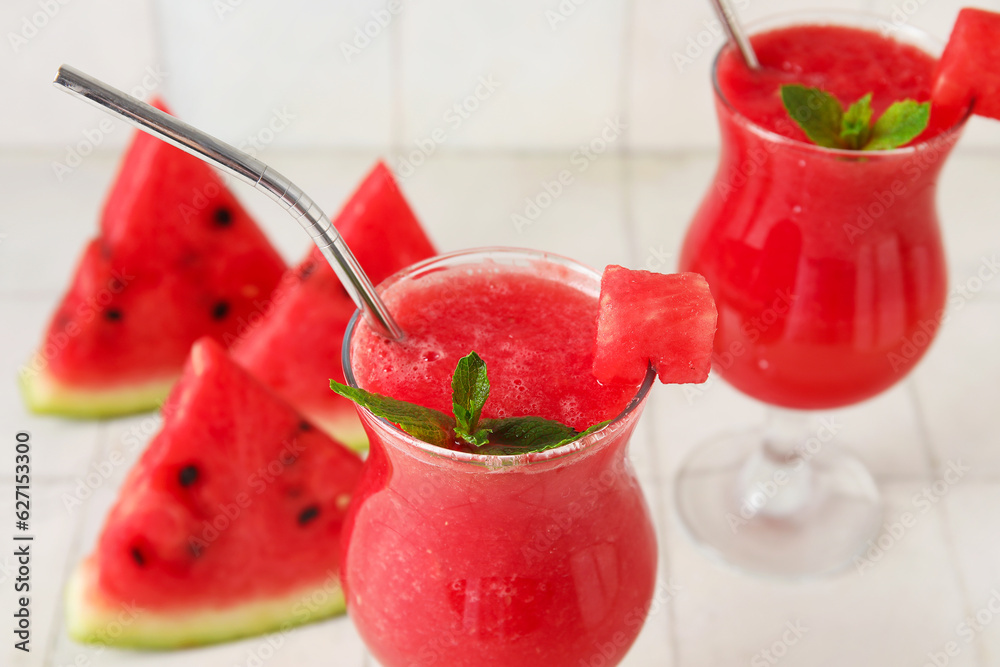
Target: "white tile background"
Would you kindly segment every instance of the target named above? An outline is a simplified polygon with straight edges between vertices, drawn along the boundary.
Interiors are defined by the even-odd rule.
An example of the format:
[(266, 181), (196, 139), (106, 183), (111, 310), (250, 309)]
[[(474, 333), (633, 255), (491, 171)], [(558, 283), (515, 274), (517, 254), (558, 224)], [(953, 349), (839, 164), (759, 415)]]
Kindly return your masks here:
[[(718, 37), (687, 68), (678, 68), (673, 57), (698, 39), (711, 15), (705, 2), (658, 0), (509, 0), (505, 2), (408, 1), (349, 63), (340, 46), (387, 4), (382, 0), (253, 2), (246, 0), (8, 0), (0, 5), (0, 78), (6, 90), (0, 116), (0, 376), (10, 379), (33, 347), (94, 221), (129, 131), (119, 124), (61, 181), (53, 171), (103, 119), (101, 114), (53, 89), (49, 82), (58, 64), (68, 62), (128, 90), (152, 72), (164, 74), (157, 86), (180, 116), (238, 144), (256, 137), (268, 162), (293, 178), (330, 211), (337, 208), (376, 156), (406, 157), (441, 129), (434, 153), (402, 185), (441, 250), (495, 244), (536, 247), (566, 254), (598, 267), (612, 262), (672, 269), (683, 232), (714, 170), (716, 137), (707, 74)], [(805, 584), (780, 584), (737, 574), (705, 558), (684, 535), (675, 516), (671, 480), (691, 447), (716, 433), (760, 424), (764, 408), (716, 380), (694, 401), (677, 388), (659, 387), (635, 436), (633, 454), (657, 522), (662, 554), (660, 578), (681, 589), (648, 623), (626, 666), (717, 667), (749, 665), (782, 634), (785, 622), (800, 622), (809, 630), (779, 663), (791, 667), (923, 665), (1000, 587), (1000, 440), (993, 417), (1000, 406), (1000, 281), (991, 281), (949, 319), (928, 356), (909, 379), (875, 400), (841, 412), (846, 442), (873, 469), (885, 493), (890, 518), (912, 505), (912, 495), (937, 480), (948, 461), (960, 459), (974, 468), (872, 569)], [(66, 639), (59, 594), (69, 567), (90, 548), (127, 467), (123, 466), (80, 507), (67, 511), (62, 496), (122, 442), (122, 432), (152, 417), (82, 423), (27, 415), (10, 380), (0, 384), (0, 421), (5, 431), (30, 430), (39, 452), (35, 487), (38, 541), (35, 650), (25, 657), (0, 639), (0, 666), (129, 665), (245, 665), (261, 639), (183, 653), (96, 652)], [(1000, 250), (1000, 123), (974, 120), (941, 178), (940, 205), (953, 284), (965, 283)], [(267, 665), (376, 667), (345, 618), (294, 631)], [(519, 233), (510, 220), (611, 117), (624, 121), (624, 133), (533, 225)], [(836, 5), (882, 11), (914, 9), (910, 21), (944, 39), (960, 4), (954, 0), (837, 0)], [(279, 209), (241, 185), (236, 191), (290, 261), (304, 253), (306, 241)], [(987, 625), (948, 665), (1000, 666), (1000, 620)], [(833, 2), (735, 0), (745, 18)], [(445, 114), (474, 93), (481, 76), (498, 84), (459, 124)], [(0, 554), (0, 620), (11, 617), (10, 559)], [(16, 50), (9, 39), (47, 5), (54, 15)], [(10, 457), (0, 454), (0, 516), (10, 515)], [(271, 139), (262, 131), (277, 111), (296, 117)], [(568, 16), (553, 27), (547, 14), (563, 6)], [(998, 0), (978, 4), (1000, 10)]]
[[(458, 0), (283, 0), (8, 0), (0, 6), (0, 22), (8, 44), (0, 48), (0, 74), (9, 94), (0, 114), (0, 145), (52, 147), (54, 157), (99, 123), (100, 115), (47, 88), (56, 67), (66, 61), (128, 91), (141, 84), (148, 67), (165, 74), (157, 87), (179, 115), (236, 143), (257, 135), (278, 108), (296, 117), (273, 141), (275, 147), (365, 149), (396, 155), (408, 153), (437, 127), (446, 132), (436, 151), (567, 151), (594, 136), (608, 118), (621, 117), (628, 129), (616, 150), (672, 151), (713, 146), (716, 140), (710, 95), (705, 87), (713, 55), (722, 40), (707, 2), (688, 0), (516, 0), (472, 4)], [(835, 7), (893, 13), (944, 41), (961, 2), (952, 0), (738, 0), (734, 3), (746, 20), (797, 9)], [(481, 77), (492, 78), (499, 85), (485, 100), (470, 100), (468, 117), (449, 124), (444, 114), (473, 94)], [(976, 120), (967, 134), (978, 145), (1000, 145), (1000, 127)], [(107, 145), (121, 145), (127, 133), (116, 130), (107, 137)], [(977, 5), (1000, 10), (1000, 0), (979, 0)], [(13, 43), (10, 35), (30, 35), (25, 43)]]

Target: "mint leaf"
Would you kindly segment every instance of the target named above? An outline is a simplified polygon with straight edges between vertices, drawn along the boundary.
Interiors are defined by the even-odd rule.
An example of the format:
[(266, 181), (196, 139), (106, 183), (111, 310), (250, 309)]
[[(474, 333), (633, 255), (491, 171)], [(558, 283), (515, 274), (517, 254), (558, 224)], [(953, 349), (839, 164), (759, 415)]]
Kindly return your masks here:
[(867, 94), (854, 103), (844, 112), (840, 103), (835, 97), (817, 88), (810, 88), (799, 85), (782, 85), (781, 90), (782, 101), (789, 115), (815, 144), (826, 148), (861, 150), (883, 150), (895, 148), (906, 144), (922, 133), (929, 123), (930, 102), (920, 103), (909, 99), (892, 104), (872, 126), (871, 92)]
[(509, 447), (511, 453), (542, 451), (571, 443), (607, 425), (610, 421), (601, 422), (581, 432), (559, 422), (538, 417), (513, 417), (515, 418), (492, 419), (483, 420), (483, 425), (491, 430), (490, 444)]
[(455, 426), (455, 419), (440, 411), (373, 393), (336, 382), (330, 379), (330, 387), (334, 392), (366, 408), (374, 414), (398, 425), (403, 431), (420, 440), (440, 446), (447, 446), (453, 442), (452, 432)]
[(833, 96), (817, 88), (809, 88), (799, 85), (783, 85), (780, 92), (783, 104), (789, 115), (816, 145), (831, 148), (841, 148), (841, 137), (843, 110), (839, 101)]
[(440, 411), (355, 388), (330, 380), (330, 386), (333, 391), (366, 408), (374, 414), (398, 425), (403, 431), (423, 441), (451, 449), (457, 436), (477, 448), (477, 453), (496, 455), (522, 454), (550, 449), (571, 443), (609, 424), (610, 420), (599, 423), (581, 432), (557, 421), (533, 416), (496, 419), (481, 419), (482, 410), (490, 393), (486, 364), (474, 351), (458, 362), (452, 381), (454, 419)]
[(930, 102), (920, 103), (910, 99), (896, 102), (888, 108), (876, 122), (872, 130), (871, 139), (863, 146), (863, 150), (881, 150), (890, 149), (905, 145), (922, 133), (929, 123), (930, 113)]
[(489, 395), (490, 389), (485, 362), (474, 351), (459, 360), (452, 379), (452, 394), (453, 410), (456, 422), (455, 432), (457, 436), (476, 446), (485, 445), (488, 441), (489, 429), (479, 429), (479, 422), (484, 405)]
[(845, 148), (859, 150), (868, 143), (871, 132), (871, 124), (872, 110), (871, 105), (872, 93), (868, 93), (850, 106), (843, 116), (840, 137)]
[(494, 444), (509, 445), (514, 445), (525, 450), (537, 450), (544, 449), (577, 435), (576, 430), (559, 422), (539, 417), (520, 417), (483, 420), (483, 426), (490, 429), (491, 433), (490, 442)]

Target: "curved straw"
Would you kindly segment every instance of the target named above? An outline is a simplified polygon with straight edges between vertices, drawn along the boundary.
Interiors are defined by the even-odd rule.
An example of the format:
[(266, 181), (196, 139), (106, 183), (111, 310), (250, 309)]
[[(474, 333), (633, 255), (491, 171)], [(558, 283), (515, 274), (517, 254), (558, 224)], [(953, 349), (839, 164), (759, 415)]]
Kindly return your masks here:
[(72, 67), (63, 64), (53, 82), (59, 87), (126, 121), (140, 129), (235, 176), (268, 195), (286, 209), (306, 231), (329, 263), (356, 304), (373, 327), (391, 339), (401, 339), (404, 335), (374, 290), (371, 282), (336, 229), (322, 211), (304, 192), (285, 177), (249, 155), (191, 126)]
[(760, 69), (760, 64), (754, 51), (750, 41), (735, 15), (735, 11), (728, 0), (711, 0), (713, 7), (724, 26), (731, 41), (736, 44), (748, 66), (753, 70)]

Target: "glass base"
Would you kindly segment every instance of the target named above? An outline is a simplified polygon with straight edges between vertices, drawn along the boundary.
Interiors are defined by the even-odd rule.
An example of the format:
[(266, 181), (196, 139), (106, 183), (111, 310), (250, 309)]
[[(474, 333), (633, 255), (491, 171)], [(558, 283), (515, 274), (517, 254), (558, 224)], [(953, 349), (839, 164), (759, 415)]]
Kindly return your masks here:
[(769, 453), (762, 432), (726, 435), (698, 447), (683, 465), (675, 484), (677, 508), (684, 525), (699, 545), (715, 557), (745, 572), (788, 578), (805, 578), (834, 572), (851, 565), (855, 557), (865, 551), (876, 538), (884, 516), (881, 499), (873, 477), (859, 460), (840, 448), (816, 442), (818, 447), (797, 449), (795, 455), (783, 457)]

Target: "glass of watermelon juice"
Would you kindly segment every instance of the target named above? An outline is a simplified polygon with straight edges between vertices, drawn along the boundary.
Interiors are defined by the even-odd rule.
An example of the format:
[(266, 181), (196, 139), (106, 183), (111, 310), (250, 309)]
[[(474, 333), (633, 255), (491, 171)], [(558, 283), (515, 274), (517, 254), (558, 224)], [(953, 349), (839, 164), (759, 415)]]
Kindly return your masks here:
[(929, 100), (939, 44), (914, 28), (897, 28), (888, 37), (878, 31), (892, 22), (868, 14), (790, 14), (757, 24), (751, 39), (764, 69), (752, 72), (733, 47), (724, 47), (715, 59), (713, 80), (722, 151), (717, 173), (689, 228), (680, 258), (680, 270), (702, 273), (710, 285), (719, 313), (713, 368), (736, 389), (773, 406), (765, 432), (724, 437), (696, 449), (680, 473), (676, 489), (679, 511), (694, 538), (721, 559), (753, 572), (797, 576), (831, 571), (850, 564), (880, 529), (882, 517), (877, 486), (862, 464), (838, 447), (838, 417), (824, 423), (802, 411), (835, 408), (868, 399), (896, 383), (912, 369), (929, 345), (945, 313), (946, 272), (935, 202), (937, 178), (969, 112), (948, 126), (931, 114), (931, 126), (910, 146), (884, 151), (833, 150), (812, 144), (784, 111), (778, 86), (796, 84), (821, 88), (836, 95), (845, 107), (871, 91), (875, 119), (895, 100)]
[(342, 576), (349, 613), (368, 647), (384, 667), (545, 665), (549, 667), (618, 664), (641, 629), (652, 599), (657, 559), (656, 538), (645, 501), (625, 453), (654, 376), (651, 370), (639, 386), (603, 386), (591, 374), (601, 276), (571, 260), (528, 250), (490, 249), (459, 252), (427, 260), (389, 278), (378, 289), (407, 336), (403, 342), (387, 341), (356, 316), (345, 334), (344, 369), (349, 384), (451, 413), (451, 375), (459, 358), (474, 350), (487, 362), (491, 387), (484, 417), (535, 415), (559, 420), (580, 430), (610, 418), (610, 425), (576, 442), (546, 451), (513, 455), (482, 454), (460, 446), (453, 450), (421, 442), (362, 408), (358, 409), (370, 442), (370, 452), (345, 522)]

